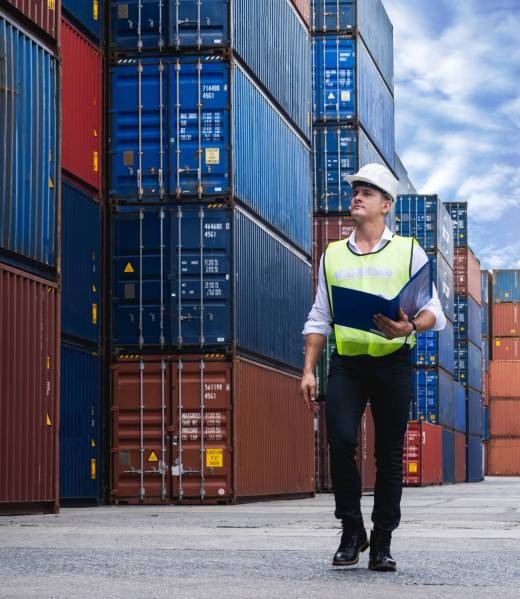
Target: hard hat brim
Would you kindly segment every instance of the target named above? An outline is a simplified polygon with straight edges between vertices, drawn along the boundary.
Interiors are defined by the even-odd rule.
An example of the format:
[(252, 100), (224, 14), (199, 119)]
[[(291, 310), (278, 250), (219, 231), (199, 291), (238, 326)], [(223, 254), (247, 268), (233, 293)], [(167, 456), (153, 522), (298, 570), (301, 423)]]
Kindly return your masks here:
[(375, 183), (370, 179), (366, 177), (355, 175), (351, 175), (346, 177), (347, 180), (353, 188), (354, 183), (368, 183), (371, 187), (375, 187), (391, 197), (395, 202), (395, 196)]

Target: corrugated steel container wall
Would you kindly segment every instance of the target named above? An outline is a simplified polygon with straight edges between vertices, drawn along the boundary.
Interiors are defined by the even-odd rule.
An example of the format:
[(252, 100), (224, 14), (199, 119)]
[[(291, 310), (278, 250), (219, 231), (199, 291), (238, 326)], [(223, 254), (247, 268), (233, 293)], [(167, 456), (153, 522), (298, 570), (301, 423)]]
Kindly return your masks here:
[(440, 332), (430, 331), (418, 333), (416, 336), (416, 344), (412, 352), (412, 359), (415, 365), (419, 367), (435, 367), (439, 366), (448, 372), (453, 375), (454, 369), (453, 354), (454, 356), (454, 327), (448, 320), (444, 329)]
[(470, 295), (455, 293), (455, 325), (456, 337), (461, 340), (468, 340), (480, 347), (481, 344), (482, 334), (482, 309)]
[[(4, 58), (0, 74), (0, 113), (4, 115), (0, 122), (0, 137), (2, 148), (0, 160), (0, 248), (24, 257), (49, 268), (55, 268), (58, 203), (58, 117), (59, 108), (58, 62), (47, 50), (5, 19), (0, 16), (0, 52)], [(17, 258), (13, 256), (11, 261), (16, 262)]]
[(441, 369), (428, 370), (424, 369), (414, 369), (413, 374), (413, 398), (410, 417), (411, 420), (424, 420), (433, 424), (441, 424), (454, 429), (455, 416), (455, 412), (453, 378)]
[(480, 392), (482, 388), (482, 353), (481, 348), (470, 342), (458, 340), (455, 341), (455, 379), (466, 386), (472, 387)]
[(492, 289), (493, 303), (510, 302), (520, 302), (520, 270), (494, 270), (492, 273)]
[(454, 231), (455, 247), (464, 247), (468, 245), (468, 221), (467, 202), (444, 202), (445, 205), (454, 223)]
[(489, 431), (490, 429), (490, 420), (489, 413), (490, 411), (488, 406), (484, 405), (483, 412), (483, 441), (489, 441), (490, 435)]
[(493, 337), (520, 337), (520, 303), (498, 303), (493, 305), (492, 309)]
[(32, 511), (58, 511), (58, 470), (59, 466), (58, 443), (59, 417), (59, 297), (57, 287), (53, 284), (13, 268), (0, 264), (0, 340), (0, 369), (2, 417), (0, 421), (0, 471), (2, 475), (2, 484), (0, 488), (0, 513), (8, 513)]
[(483, 436), (483, 410), (482, 393), (470, 388), (467, 395), (467, 430), (468, 434)]
[(466, 432), (467, 428), (467, 409), (466, 390), (463, 385), (453, 380), (454, 392), (455, 414), (454, 427), (455, 431)]
[(501, 475), (510, 476), (520, 476), (520, 437), (496, 437), (490, 439), (486, 446), (487, 460), (487, 474), (491, 476)]
[(459, 293), (466, 293), (472, 296), (475, 301), (480, 305), (482, 300), (481, 299), (480, 268), (480, 263), (469, 247), (456, 247), (454, 259), (455, 289)]
[(409, 177), (408, 173), (399, 156), (395, 153), (395, 162), (394, 160), (396, 174), (399, 181), (398, 193), (402, 195), (418, 194), (415, 188)]
[(442, 463), (443, 483), (455, 483), (455, 443), (454, 432), (443, 428), (442, 433)]
[(520, 397), (520, 361), (510, 360), (503, 360), (497, 361), (493, 360), (490, 362), (489, 379), (489, 394), (491, 398), (498, 397), (502, 398), (511, 397)]
[(81, 190), (63, 180), (62, 185), (62, 268), (61, 273), (62, 295), (62, 334), (86, 340), (96, 344), (100, 343), (102, 285), (101, 276), (101, 233), (102, 219), (101, 206)]
[(329, 369), (332, 353), (336, 348), (334, 331), (327, 338), (325, 345), (317, 365), (316, 372), (318, 396), (322, 398), (326, 396), (328, 384), (328, 377)]
[(484, 373), (489, 369), (489, 346), (488, 339), (483, 339), (481, 340), (482, 350), (482, 378), (484, 377)]
[(460, 432), (454, 432), (454, 439), (455, 461), (454, 483), (466, 482), (466, 437), (464, 433)]
[(453, 271), (439, 251), (435, 253), (427, 253), (432, 266), (432, 278), (437, 290), (439, 299), (444, 313), (448, 320), (454, 323), (454, 298), (455, 294), (454, 277)]
[(493, 359), (497, 361), (506, 360), (520, 360), (520, 338), (493, 338)]
[(299, 392), (300, 382), (299, 377), (288, 375), (242, 359), (237, 359), (234, 363), (234, 415), (235, 437), (234, 441), (235, 455), (235, 497), (253, 497), (300, 493), (309, 494), (314, 493), (314, 463), (313, 416), (301, 399)]
[(490, 324), (489, 326), (490, 318), (489, 314), (490, 310), (490, 304), (486, 303), (482, 303), (482, 311), (481, 334), (481, 338), (490, 338)]
[(516, 398), (493, 398), (489, 407), (489, 434), (493, 437), (497, 436), (500, 437), (516, 436), (520, 437), (520, 397)]
[(61, 386), (60, 409), (60, 499), (87, 499), (96, 500), (99, 496), (99, 453), (102, 440), (100, 436), (100, 425), (101, 361), (98, 356), (87, 349), (65, 343), (61, 343)]
[(60, 34), (60, 22), (61, 0), (6, 0), (13, 6), (23, 14), (42, 32), (43, 32), (53, 39), (55, 43), (59, 42)]
[(330, 242), (349, 238), (355, 227), (355, 223), (350, 217), (338, 216), (315, 216), (313, 219), (313, 275), (314, 289), (316, 288), (320, 261), (323, 253), (325, 249)]
[(101, 40), (102, 23), (104, 6), (103, 5), (103, 0), (62, 0), (62, 7), (67, 16), (73, 18), (85, 31), (88, 35), (98, 42)]
[(490, 270), (481, 270), (481, 291), (482, 303), (489, 303), (490, 292), (489, 294), (492, 278)]
[(102, 173), (102, 59), (100, 51), (66, 20), (62, 20), (62, 168), (70, 174), (98, 191), (101, 187)]
[(480, 436), (468, 435), (467, 440), (467, 482), (481, 482), (484, 478), (484, 457), (482, 437)]
[(409, 422), (405, 436), (403, 456), (403, 485), (410, 486), (433, 485), (442, 483), (442, 427), (425, 422)]
[(305, 23), (308, 28), (310, 27), (311, 9), (310, 4), (312, 0), (292, 0), (293, 5), (295, 6)]
[(296, 253), (265, 227), (254, 221), (241, 210), (234, 210), (235, 224), (234, 236), (235, 246), (235, 277), (236, 285), (235, 308), (236, 320), (235, 331), (236, 335), (235, 342), (237, 347), (263, 357), (299, 368), (303, 368), (304, 347), (301, 329), (312, 304), (312, 288), (311, 265), (304, 256)]

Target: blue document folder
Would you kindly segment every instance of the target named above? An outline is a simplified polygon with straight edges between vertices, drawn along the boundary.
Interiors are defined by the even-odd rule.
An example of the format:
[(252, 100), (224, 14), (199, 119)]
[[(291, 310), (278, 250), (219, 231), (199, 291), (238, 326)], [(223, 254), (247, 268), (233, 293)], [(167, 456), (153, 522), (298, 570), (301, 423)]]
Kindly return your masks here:
[(375, 333), (382, 334), (376, 327), (372, 318), (377, 314), (382, 314), (393, 320), (399, 320), (399, 307), (409, 316), (413, 317), (432, 298), (431, 266), (429, 260), (408, 282), (397, 296), (392, 299), (387, 299), (380, 296), (365, 292), (332, 285), (332, 299), (334, 308), (333, 323), (338, 325)]

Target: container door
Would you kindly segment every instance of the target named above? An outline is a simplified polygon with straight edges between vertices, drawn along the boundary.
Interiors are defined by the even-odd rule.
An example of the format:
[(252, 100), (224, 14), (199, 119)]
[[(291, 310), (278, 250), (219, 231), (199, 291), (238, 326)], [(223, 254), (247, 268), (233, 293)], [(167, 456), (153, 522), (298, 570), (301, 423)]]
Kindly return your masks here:
[(356, 23), (356, 13), (355, 0), (312, 0), (312, 15), (313, 31), (327, 32), (329, 33), (342, 30), (349, 31), (355, 27)]
[(225, 45), (228, 41), (229, 36), (228, 17), (228, 0), (201, 0), (197, 2), (190, 0), (170, 0), (169, 30), (170, 40), (170, 45), (178, 49), (186, 47), (200, 48), (204, 46), (209, 48)]
[(112, 15), (112, 46), (118, 50), (131, 50), (162, 49), (165, 43), (165, 29), (167, 25), (166, 14), (166, 8), (167, 0), (112, 0)]

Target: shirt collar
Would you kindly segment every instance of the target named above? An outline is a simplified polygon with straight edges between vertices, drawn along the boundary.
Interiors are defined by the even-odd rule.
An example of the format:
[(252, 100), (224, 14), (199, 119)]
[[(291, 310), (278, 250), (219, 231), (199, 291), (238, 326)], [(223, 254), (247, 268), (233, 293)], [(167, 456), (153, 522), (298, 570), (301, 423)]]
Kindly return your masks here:
[[(374, 246), (374, 250), (379, 247), (383, 241), (387, 241), (392, 239), (393, 235), (392, 231), (386, 226), (381, 238), (378, 243)], [(348, 239), (348, 242), (353, 248), (358, 249), (356, 242), (355, 233), (355, 228)]]

